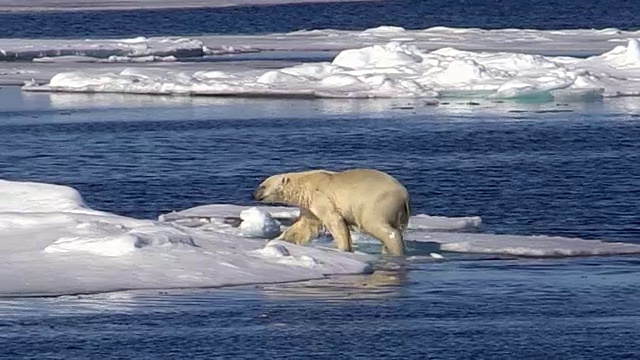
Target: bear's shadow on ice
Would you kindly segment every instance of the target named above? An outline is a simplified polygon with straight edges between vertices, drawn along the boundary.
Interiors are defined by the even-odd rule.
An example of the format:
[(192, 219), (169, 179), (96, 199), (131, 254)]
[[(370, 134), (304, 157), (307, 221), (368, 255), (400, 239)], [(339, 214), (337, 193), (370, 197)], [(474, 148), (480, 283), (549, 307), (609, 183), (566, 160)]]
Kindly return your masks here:
[[(235, 228), (238, 228), (243, 221), (239, 216), (226, 216), (223, 220), (224, 223), (230, 225)], [(289, 227), (290, 226), (294, 224), (297, 219), (296, 218), (288, 217), (278, 217), (272, 216), (273, 219), (277, 221), (282, 225)]]

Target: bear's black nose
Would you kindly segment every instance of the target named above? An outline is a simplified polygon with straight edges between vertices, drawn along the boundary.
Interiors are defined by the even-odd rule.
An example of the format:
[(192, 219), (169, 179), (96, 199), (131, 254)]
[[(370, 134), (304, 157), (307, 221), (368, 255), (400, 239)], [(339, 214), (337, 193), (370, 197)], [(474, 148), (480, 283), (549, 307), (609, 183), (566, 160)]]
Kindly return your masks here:
[(260, 187), (253, 192), (253, 197), (254, 199), (259, 201), (262, 200), (264, 193), (264, 188)]

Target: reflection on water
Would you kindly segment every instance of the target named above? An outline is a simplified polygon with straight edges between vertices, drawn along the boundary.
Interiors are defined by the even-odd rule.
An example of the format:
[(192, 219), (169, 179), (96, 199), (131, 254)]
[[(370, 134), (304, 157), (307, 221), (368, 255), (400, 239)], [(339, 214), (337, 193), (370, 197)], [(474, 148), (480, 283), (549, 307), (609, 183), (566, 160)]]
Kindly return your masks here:
[[(270, 117), (285, 118), (324, 116), (339, 116), (357, 114), (361, 117), (380, 118), (400, 114), (404, 117), (409, 116), (430, 114), (441, 116), (457, 116), (456, 121), (473, 121), (477, 117), (498, 117), (495, 121), (510, 121), (527, 120), (560, 112), (566, 113), (588, 111), (597, 114), (621, 113), (636, 116), (640, 113), (640, 101), (634, 97), (613, 98), (595, 102), (577, 102), (573, 103), (549, 102), (532, 102), (513, 100), (493, 100), (453, 98), (441, 99), (439, 105), (434, 105), (427, 99), (269, 99), (228, 97), (147, 95), (139, 94), (118, 94), (98, 93), (94, 94), (72, 93), (43, 93), (23, 92), (17, 87), (0, 87), (0, 107), (5, 111), (17, 112), (23, 111), (35, 116), (30, 122), (60, 122), (59, 118), (35, 115), (33, 111), (70, 111), (65, 121), (78, 121), (83, 122), (100, 121), (184, 119), (196, 120), (201, 119), (249, 119)], [(141, 108), (166, 108), (166, 112), (160, 114), (156, 112), (145, 116), (135, 110)], [(89, 109), (95, 110), (91, 116), (75, 116), (77, 111)], [(115, 108), (124, 111), (120, 117), (112, 112)], [(108, 114), (100, 114), (100, 110), (109, 110)]]
[(246, 300), (250, 301), (273, 300), (297, 300), (301, 299), (328, 302), (337, 302), (355, 300), (368, 300), (390, 298), (401, 296), (407, 284), (407, 268), (395, 266), (394, 269), (379, 269), (369, 275), (359, 275), (328, 277), (324, 279), (299, 282), (206, 289), (178, 289), (122, 291), (117, 292), (53, 297), (0, 299), (0, 320), (38, 314), (42, 316), (58, 316), (103, 313), (138, 313), (171, 311), (179, 307), (192, 307), (209, 306), (213, 302), (219, 302), (227, 306), (230, 302)]
[(260, 293), (273, 300), (283, 300), (306, 299), (330, 301), (345, 301), (356, 300), (389, 298), (401, 296), (403, 288), (407, 281), (407, 272), (406, 267), (394, 270), (377, 270), (369, 275), (347, 276), (334, 277), (320, 280), (283, 284), (269, 285), (262, 285), (257, 287)]

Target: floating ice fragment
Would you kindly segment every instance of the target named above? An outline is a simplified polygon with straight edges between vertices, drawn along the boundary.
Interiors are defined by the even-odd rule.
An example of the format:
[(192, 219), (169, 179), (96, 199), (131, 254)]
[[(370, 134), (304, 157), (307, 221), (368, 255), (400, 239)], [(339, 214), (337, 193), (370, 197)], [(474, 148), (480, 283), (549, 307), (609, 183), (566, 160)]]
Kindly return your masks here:
[(247, 237), (268, 238), (272, 238), (278, 236), (280, 233), (280, 224), (275, 220), (272, 217), (267, 211), (254, 207), (249, 208), (240, 212), (240, 218), (242, 221), (240, 225), (240, 229), (243, 236)]
[(554, 237), (537, 235), (533, 236), (501, 235), (469, 233), (440, 233), (433, 232), (421, 234), (415, 233), (410, 234), (408, 241), (425, 242), (440, 244), (440, 250), (455, 252), (506, 255), (547, 258), (552, 257), (563, 257), (632, 254), (640, 254), (640, 244), (633, 243), (611, 242), (596, 240), (587, 240), (576, 238)]
[(418, 214), (411, 217), (409, 223), (409, 230), (428, 230), (432, 231), (457, 230), (476, 228), (480, 226), (482, 222), (481, 216), (456, 217), (431, 216), (423, 214)]

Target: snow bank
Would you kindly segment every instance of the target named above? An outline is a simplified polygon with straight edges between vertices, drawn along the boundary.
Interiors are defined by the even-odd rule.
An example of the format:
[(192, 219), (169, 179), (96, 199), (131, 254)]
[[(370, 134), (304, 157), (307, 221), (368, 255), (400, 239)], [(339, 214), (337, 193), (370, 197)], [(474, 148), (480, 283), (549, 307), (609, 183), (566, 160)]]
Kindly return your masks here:
[[(77, 191), (69, 187), (46, 184), (0, 180), (0, 295), (57, 294), (96, 292), (129, 289), (200, 287), (293, 281), (320, 278), (332, 274), (352, 274), (369, 272), (374, 257), (360, 253), (347, 253), (318, 248), (304, 247), (275, 241), (265, 245), (265, 239), (251, 239), (213, 228), (197, 229), (175, 223), (135, 219), (93, 210), (87, 207)], [(261, 209), (248, 209), (240, 213), (246, 223), (241, 230), (254, 229), (253, 235), (273, 235), (274, 223)], [(256, 234), (255, 229), (265, 232)]]
[(481, 225), (482, 221), (481, 217), (477, 216), (459, 217), (459, 218), (436, 216), (431, 216), (423, 214), (418, 214), (410, 218), (409, 226), (409, 230), (449, 231), (478, 228)]
[(201, 71), (193, 72), (152, 69), (128, 68), (118, 72), (75, 71), (56, 74), (47, 85), (26, 84), (22, 89), (34, 91), (103, 92), (162, 94), (262, 96), (289, 96), (343, 98), (420, 98), (482, 96), (494, 99), (523, 99), (577, 101), (592, 100), (596, 98), (622, 96), (635, 96), (640, 94), (640, 52), (637, 40), (631, 39), (626, 46), (619, 46), (603, 54), (587, 58), (556, 57), (504, 52), (475, 52), (444, 48), (425, 53), (414, 46), (396, 42), (357, 49), (344, 50), (332, 62), (310, 63), (265, 72), (258, 70), (232, 72), (214, 71)]

